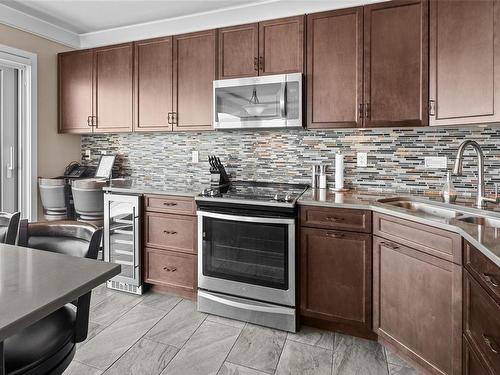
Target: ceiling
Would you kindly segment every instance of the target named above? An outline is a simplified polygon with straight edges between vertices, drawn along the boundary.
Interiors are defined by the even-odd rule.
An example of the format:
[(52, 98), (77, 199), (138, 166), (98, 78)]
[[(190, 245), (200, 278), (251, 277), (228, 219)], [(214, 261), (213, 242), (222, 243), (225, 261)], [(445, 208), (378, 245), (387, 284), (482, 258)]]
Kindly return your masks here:
[(29, 32), (74, 48), (88, 48), (164, 36), (248, 23), (283, 17), (363, 5), (387, 0), (0, 0), (0, 23)]
[(261, 3), (264, 1), (248, 0), (186, 0), (182, 1), (174, 0), (0, 0), (4, 5), (78, 34), (93, 32), (166, 19), (171, 19), (190, 15), (216, 11), (230, 7)]

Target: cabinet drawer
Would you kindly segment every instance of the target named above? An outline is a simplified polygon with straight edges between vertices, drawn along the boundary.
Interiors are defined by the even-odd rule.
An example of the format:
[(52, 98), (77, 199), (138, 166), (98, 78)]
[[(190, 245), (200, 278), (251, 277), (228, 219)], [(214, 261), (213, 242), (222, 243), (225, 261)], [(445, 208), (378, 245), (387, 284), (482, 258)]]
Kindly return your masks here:
[(300, 210), (300, 222), (302, 226), (316, 227), (321, 228), (370, 233), (371, 231), (371, 211), (364, 210), (319, 207), (311, 206), (303, 206)]
[(180, 215), (162, 214), (147, 212), (145, 216), (145, 242), (146, 246), (161, 249), (192, 253), (196, 253), (196, 230), (197, 226), (196, 217)]
[(500, 307), (472, 276), (465, 271), (464, 278), (464, 333), (471, 344), (484, 359), (487, 365), (495, 374), (500, 373)]
[(471, 274), (495, 299), (500, 304), (500, 268), (479, 251), (466, 241), (464, 241), (464, 264), (466, 268)]
[(188, 291), (195, 291), (197, 286), (196, 283), (196, 256), (191, 254), (178, 253), (169, 251), (165, 251), (146, 248), (145, 257), (145, 281), (152, 284), (182, 288)]
[(481, 356), (476, 353), (464, 335), (463, 344), (463, 375), (495, 375), (487, 369), (487, 367), (481, 357)]
[(411, 221), (398, 218), (392, 216), (375, 213), (373, 215), (373, 234), (410, 247), (435, 256), (458, 264), (462, 264), (462, 256), (461, 252), (462, 244), (462, 240), (460, 235), (433, 227)]
[(146, 211), (151, 211), (169, 213), (183, 214), (188, 215), (196, 215), (196, 207), (195, 202), (193, 198), (186, 197), (170, 196), (165, 196), (145, 195), (145, 207)]

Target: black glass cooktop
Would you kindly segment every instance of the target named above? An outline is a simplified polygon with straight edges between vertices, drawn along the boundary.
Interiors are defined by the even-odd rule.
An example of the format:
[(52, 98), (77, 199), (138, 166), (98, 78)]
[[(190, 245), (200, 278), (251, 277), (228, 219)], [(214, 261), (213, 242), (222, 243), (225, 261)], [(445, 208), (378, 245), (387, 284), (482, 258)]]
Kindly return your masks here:
[(234, 181), (227, 185), (207, 188), (199, 196), (210, 198), (221, 198), (233, 200), (268, 202), (293, 203), (304, 193), (308, 186), (304, 184), (275, 183), (267, 182), (241, 181)]

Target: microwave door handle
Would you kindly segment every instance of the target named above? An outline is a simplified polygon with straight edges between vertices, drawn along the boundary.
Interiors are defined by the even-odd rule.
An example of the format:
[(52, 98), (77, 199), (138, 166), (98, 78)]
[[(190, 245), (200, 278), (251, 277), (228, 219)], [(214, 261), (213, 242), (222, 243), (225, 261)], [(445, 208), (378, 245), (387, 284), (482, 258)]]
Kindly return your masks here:
[(281, 84), (280, 97), (280, 112), (281, 118), (285, 118), (286, 116), (286, 82), (282, 82)]

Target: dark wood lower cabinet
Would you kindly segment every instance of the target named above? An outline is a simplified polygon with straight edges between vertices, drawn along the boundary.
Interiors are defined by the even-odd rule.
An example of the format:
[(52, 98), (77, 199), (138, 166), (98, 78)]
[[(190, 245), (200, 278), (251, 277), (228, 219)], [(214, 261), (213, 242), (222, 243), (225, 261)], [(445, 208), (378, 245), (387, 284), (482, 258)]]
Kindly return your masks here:
[(476, 353), (467, 340), (464, 335), (463, 344), (463, 375), (496, 375), (489, 371), (486, 367), (480, 356)]
[[(477, 357), (475, 362), (480, 362), (487, 371), (482, 373), (486, 374), (500, 374), (500, 305), (481, 285), (469, 272), (464, 272), (464, 334), (470, 347), (475, 351)], [(474, 363), (473, 368), (479, 368)], [(473, 366), (470, 362), (467, 366)]]
[(301, 227), (300, 264), (300, 313), (302, 323), (353, 335), (372, 339), (376, 338), (371, 328), (371, 234), (340, 231)]
[(452, 375), (461, 374), (462, 352), (462, 266), (374, 235), (373, 245), (373, 327), (381, 342), (387, 343), (427, 372), (434, 374), (443, 374)]
[(189, 298), (195, 298), (197, 293), (197, 224), (194, 212), (195, 203), (193, 198), (158, 195), (147, 195), (145, 198), (143, 256), (144, 263), (143, 276), (144, 281), (152, 286), (153, 291), (176, 294)]

